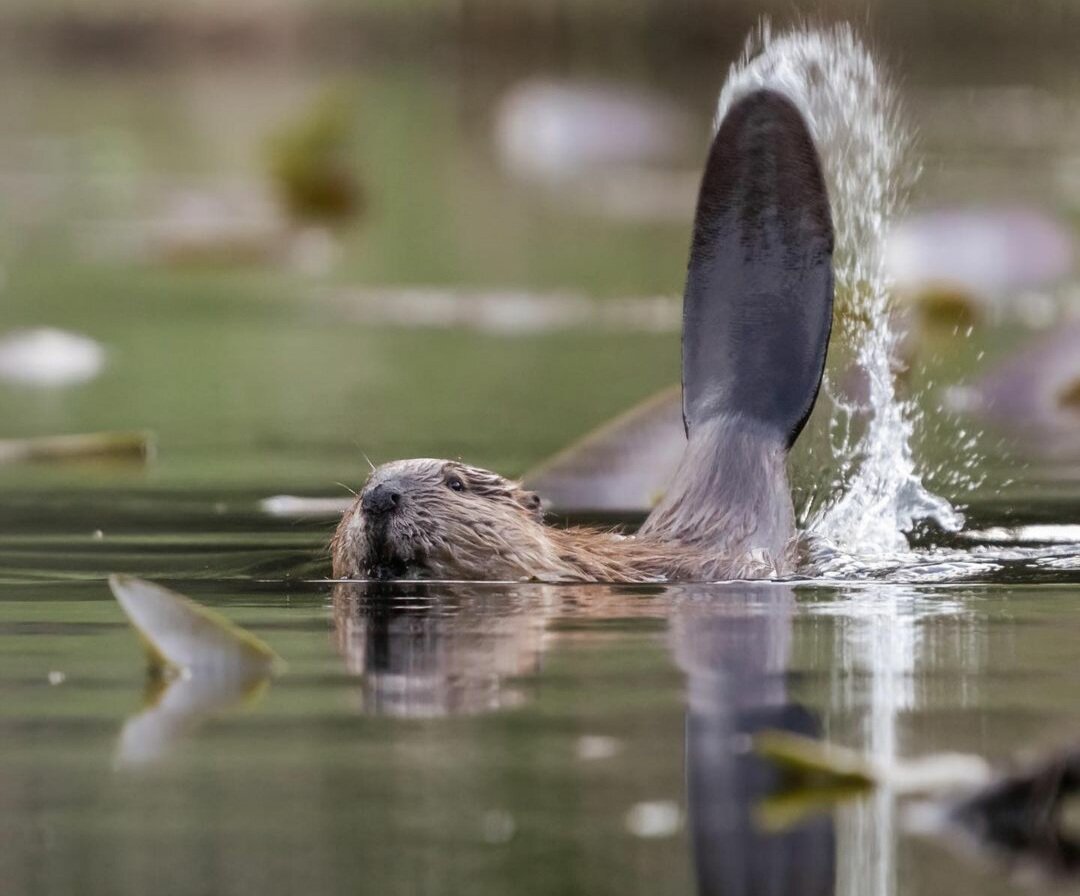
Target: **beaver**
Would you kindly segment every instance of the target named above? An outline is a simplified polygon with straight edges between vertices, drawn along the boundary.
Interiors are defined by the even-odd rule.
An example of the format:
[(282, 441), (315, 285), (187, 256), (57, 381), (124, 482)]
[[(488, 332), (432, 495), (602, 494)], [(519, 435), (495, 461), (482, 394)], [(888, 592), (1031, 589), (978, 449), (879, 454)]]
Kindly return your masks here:
[(373, 471), (362, 493), (340, 522), (331, 544), (334, 578), (431, 578), (468, 580), (615, 581), (635, 582), (658, 581), (677, 576), (696, 559), (687, 546), (657, 538), (631, 537), (585, 527), (562, 528), (545, 525), (540, 496), (491, 471), (449, 460), (412, 459), (385, 464)]
[(795, 570), (797, 534), (785, 459), (814, 406), (822, 378), (831, 327), (833, 295), (831, 211), (817, 151), (803, 117), (791, 101), (776, 91), (759, 88), (733, 103), (713, 137), (698, 197), (683, 305), (682, 350), (683, 417), (687, 443), (672, 484), (634, 536), (585, 527), (561, 528), (545, 524), (541, 497), (496, 473), (453, 460), (411, 459), (379, 466), (339, 523), (331, 545), (334, 578), (411, 578), (634, 582), (755, 578), (787, 575)]

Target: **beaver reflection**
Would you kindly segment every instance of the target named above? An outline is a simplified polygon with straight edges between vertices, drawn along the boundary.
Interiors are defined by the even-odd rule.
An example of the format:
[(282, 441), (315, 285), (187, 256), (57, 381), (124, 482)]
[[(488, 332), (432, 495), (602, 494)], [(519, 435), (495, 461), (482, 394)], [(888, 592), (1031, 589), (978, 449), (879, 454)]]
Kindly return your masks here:
[(349, 671), (363, 677), (363, 710), (384, 715), (427, 717), (486, 712), (518, 704), (553, 635), (544, 631), (547, 621), (573, 604), (576, 613), (603, 618), (631, 615), (668, 617), (674, 658), (688, 679), (685, 736), (687, 802), (698, 891), (709, 896), (824, 896), (835, 891), (836, 866), (834, 822), (830, 816), (816, 816), (776, 834), (759, 828), (756, 807), (780, 785), (774, 770), (749, 749), (753, 734), (766, 729), (783, 729), (817, 737), (818, 725), (808, 711), (787, 698), (787, 678), (794, 596), (791, 587), (767, 583), (665, 588), (662, 600), (625, 602), (615, 590), (548, 586), (405, 585), (369, 582), (337, 584), (334, 593), (335, 636)]
[(341, 583), (335, 586), (333, 597), (336, 642), (349, 672), (362, 678), (362, 710), (375, 714), (408, 717), (431, 717), (488, 712), (520, 704), (523, 695), (515, 680), (536, 672), (544, 645), (544, 626), (551, 589), (536, 586), (485, 588), (481, 586), (384, 585), (372, 583)]
[(686, 675), (688, 712), (686, 721), (687, 799), (696, 874), (700, 893), (710, 896), (824, 896), (835, 891), (836, 853), (833, 817), (818, 815), (776, 834), (762, 830), (754, 817), (760, 802), (777, 790), (780, 783), (774, 769), (750, 749), (753, 736), (764, 729), (781, 729), (818, 737), (818, 724), (811, 714), (786, 696), (794, 595), (791, 587), (776, 585), (738, 585), (721, 589), (682, 589), (671, 625), (672, 646), (677, 662)]

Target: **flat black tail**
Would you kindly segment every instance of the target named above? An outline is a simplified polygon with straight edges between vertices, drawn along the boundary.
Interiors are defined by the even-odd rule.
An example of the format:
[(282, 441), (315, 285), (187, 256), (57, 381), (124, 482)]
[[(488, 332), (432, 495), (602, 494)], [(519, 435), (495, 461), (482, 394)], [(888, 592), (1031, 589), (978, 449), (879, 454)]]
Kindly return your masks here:
[(833, 232), (829, 202), (817, 152), (803, 117), (789, 100), (772, 90), (758, 90), (737, 101), (726, 114), (713, 140), (698, 199), (684, 301), (683, 344), (683, 413), (688, 435), (698, 423), (726, 416), (749, 418), (776, 432), (790, 448), (812, 410), (820, 386), (831, 326), (833, 294), (832, 254)]

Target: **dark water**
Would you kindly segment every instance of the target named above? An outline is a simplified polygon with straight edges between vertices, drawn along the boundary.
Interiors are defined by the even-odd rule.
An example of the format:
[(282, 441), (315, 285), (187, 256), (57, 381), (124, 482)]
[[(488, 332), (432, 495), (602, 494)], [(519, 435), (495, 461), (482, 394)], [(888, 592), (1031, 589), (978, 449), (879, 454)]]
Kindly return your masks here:
[[(106, 372), (87, 385), (54, 392), (0, 385), (0, 426), (5, 437), (103, 429), (152, 428), (160, 451), (152, 464), (0, 467), (0, 893), (440, 893), (997, 894), (1044, 886), (1040, 874), (943, 838), (909, 835), (898, 799), (883, 791), (771, 830), (760, 812), (776, 778), (747, 748), (753, 733), (772, 726), (814, 734), (890, 759), (948, 750), (1001, 759), (1076, 742), (1080, 569), (1076, 546), (1002, 536), (966, 540), (919, 532), (919, 554), (851, 580), (705, 587), (407, 586), (395, 590), (339, 589), (324, 581), (330, 521), (273, 519), (257, 507), (271, 493), (340, 494), (364, 478), (363, 450), (379, 461), (406, 455), (459, 456), (515, 474), (679, 375), (674, 332), (557, 330), (517, 334), (365, 325), (336, 290), (366, 284), (577, 291), (600, 298), (679, 291), (689, 223), (617, 222), (563, 209), (500, 173), (489, 142), (495, 97), (521, 72), (468, 77), (414, 65), (359, 72), (285, 70), (41, 72), (3, 80), (2, 328), (48, 324), (86, 332), (110, 351)], [(374, 205), (330, 274), (312, 278), (287, 268), (246, 265), (176, 269), (117, 248), (152, 215), (159, 190), (226, 183), (256, 166), (263, 132), (330, 81), (343, 78), (356, 88), (362, 124), (359, 146)], [(945, 60), (919, 61), (905, 95), (921, 124), (928, 171), (918, 203), (1006, 197), (1074, 215), (1075, 81), (1066, 63), (1026, 68), (1020, 59), (966, 80)], [(957, 449), (959, 422), (936, 413), (943, 386), (964, 380), (1029, 337), (1025, 327), (984, 321), (967, 340), (952, 326), (922, 334), (910, 390), (927, 412), (919, 454), (953, 497), (972, 501), (968, 528), (1080, 523), (1080, 461), (1073, 452), (1015, 454), (991, 428), (973, 452)], [(266, 686), (220, 688), (179, 681), (163, 694), (148, 683), (139, 646), (103, 580), (116, 570), (167, 582), (260, 635), (286, 659), (289, 670)], [(703, 132), (727, 59), (712, 78), (634, 71), (631, 81), (678, 94)], [(961, 467), (980, 485), (970, 494), (946, 474)], [(1012, 98), (999, 118), (979, 114), (993, 98)], [(1074, 302), (1075, 283), (1051, 298)]]

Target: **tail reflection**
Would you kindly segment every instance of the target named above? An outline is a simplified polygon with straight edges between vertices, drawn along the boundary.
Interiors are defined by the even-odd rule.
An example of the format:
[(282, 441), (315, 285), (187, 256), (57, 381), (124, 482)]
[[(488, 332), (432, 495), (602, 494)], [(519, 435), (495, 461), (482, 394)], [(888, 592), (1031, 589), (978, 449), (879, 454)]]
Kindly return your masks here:
[(806, 709), (788, 700), (786, 677), (789, 657), (794, 596), (790, 587), (761, 584), (709, 590), (680, 589), (671, 627), (675, 658), (687, 676), (688, 708), (686, 735), (688, 811), (699, 892), (711, 896), (817, 896), (835, 892), (836, 869), (834, 824), (831, 816), (816, 816), (776, 834), (762, 830), (755, 817), (756, 807), (779, 787), (777, 772), (751, 750), (753, 735), (765, 729), (779, 729), (817, 736), (819, 725)]

